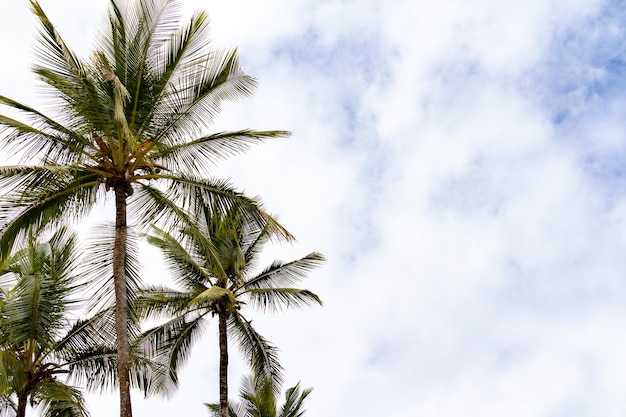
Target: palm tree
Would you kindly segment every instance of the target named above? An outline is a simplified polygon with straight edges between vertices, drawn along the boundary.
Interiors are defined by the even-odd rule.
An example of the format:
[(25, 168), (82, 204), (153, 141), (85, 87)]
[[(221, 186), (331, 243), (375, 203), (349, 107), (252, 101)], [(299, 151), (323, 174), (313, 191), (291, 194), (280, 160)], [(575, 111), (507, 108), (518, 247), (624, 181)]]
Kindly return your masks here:
[[(229, 417), (300, 417), (304, 416), (305, 412), (303, 408), (303, 403), (307, 396), (312, 392), (312, 388), (308, 388), (301, 391), (299, 383), (287, 390), (285, 394), (285, 401), (279, 411), (277, 408), (277, 391), (275, 391), (270, 381), (264, 378), (254, 377), (245, 377), (240, 392), (241, 402), (233, 405), (229, 405)], [(220, 404), (216, 403), (207, 403), (206, 405), (214, 417), (221, 417)]]
[(220, 404), (222, 417), (228, 417), (228, 385), (227, 381), (228, 359), (228, 337), (234, 338), (254, 372), (270, 381), (273, 387), (279, 387), (282, 381), (282, 370), (274, 347), (253, 328), (251, 322), (240, 312), (246, 305), (272, 311), (321, 303), (320, 299), (311, 291), (292, 287), (323, 261), (323, 256), (314, 252), (300, 259), (285, 263), (276, 261), (261, 271), (254, 272), (261, 249), (270, 237), (268, 229), (246, 220), (234, 209), (224, 214), (205, 205), (204, 210), (198, 210), (195, 223), (185, 224), (176, 236), (156, 227), (147, 240), (161, 249), (178, 285), (180, 290), (154, 286), (145, 290), (140, 300), (144, 315), (152, 319), (170, 317), (166, 322), (145, 333), (145, 350), (155, 352), (158, 361), (168, 365), (171, 380), (177, 382), (177, 368), (188, 356), (191, 345), (205, 327), (206, 319), (217, 315), (220, 358), (219, 370)]
[(36, 0), (31, 0), (31, 7), (41, 26), (37, 51), (38, 65), (33, 69), (47, 88), (47, 97), (57, 113), (51, 116), (2, 95), (0, 103), (25, 117), (28, 123), (0, 114), (0, 125), (7, 134), (1, 139), (5, 152), (22, 154), (21, 165), (0, 167), (0, 263), (10, 252), (14, 242), (24, 238), (26, 229), (83, 217), (110, 190), (115, 201), (115, 241), (112, 257), (121, 417), (131, 417), (127, 287), (124, 270), (128, 214), (132, 215), (139, 226), (161, 221), (166, 229), (186, 213), (183, 209), (191, 198), (200, 197), (225, 211), (232, 208), (288, 239), (290, 235), (268, 216), (257, 203), (236, 191), (228, 181), (204, 178), (212, 163), (246, 149), (252, 144), (266, 139), (287, 136), (289, 132), (244, 130), (206, 134), (223, 101), (250, 95), (256, 82), (241, 70), (236, 51), (215, 51), (207, 49), (209, 20), (205, 12), (196, 12), (185, 26), (179, 27), (181, 3), (175, 0), (141, 0), (123, 7), (124, 2), (111, 0), (108, 24), (90, 60), (80, 60), (66, 44)]
[(77, 289), (73, 275), (76, 265), (75, 237), (64, 228), (54, 233), (48, 242), (40, 243), (31, 234), (28, 239), (28, 245), (11, 256), (0, 271), (0, 374), (0, 403), (6, 411), (11, 410), (16, 417), (24, 417), (29, 399), (32, 404), (40, 403), (46, 408), (46, 415), (53, 416), (81, 417), (88, 416), (81, 391), (59, 380), (59, 376), (68, 373), (68, 363), (63, 360), (71, 355), (69, 351), (70, 340), (75, 338), (78, 327), (69, 327), (68, 311), (75, 302), (73, 297)]

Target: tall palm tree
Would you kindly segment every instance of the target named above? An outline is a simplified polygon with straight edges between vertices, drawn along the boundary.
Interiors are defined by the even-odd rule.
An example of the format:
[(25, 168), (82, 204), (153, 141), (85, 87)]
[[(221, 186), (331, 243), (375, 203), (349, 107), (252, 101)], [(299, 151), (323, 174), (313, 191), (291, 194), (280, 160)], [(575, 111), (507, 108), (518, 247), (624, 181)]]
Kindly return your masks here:
[(203, 330), (206, 319), (217, 315), (220, 359), (219, 368), (220, 406), (222, 417), (228, 417), (228, 337), (234, 338), (255, 373), (264, 377), (275, 387), (281, 386), (282, 372), (274, 347), (254, 329), (250, 321), (240, 312), (247, 306), (274, 311), (322, 303), (312, 291), (292, 287), (324, 260), (322, 255), (314, 252), (300, 259), (285, 263), (277, 260), (261, 271), (255, 271), (261, 249), (270, 237), (268, 228), (246, 220), (235, 209), (225, 213), (205, 205), (203, 210), (198, 210), (195, 222), (186, 224), (174, 235), (157, 228), (148, 237), (148, 241), (161, 249), (180, 289), (161, 287), (149, 287), (140, 298), (144, 314), (150, 318), (170, 317), (166, 322), (145, 333), (145, 350), (155, 352), (158, 361), (168, 365), (171, 380), (176, 382), (178, 366), (188, 357), (191, 345)]
[(128, 214), (133, 215), (139, 226), (161, 221), (169, 227), (180, 217), (185, 217), (184, 207), (192, 196), (199, 196), (224, 210), (236, 208), (251, 220), (266, 225), (289, 239), (288, 233), (267, 216), (256, 202), (236, 191), (226, 180), (204, 179), (212, 163), (246, 149), (250, 145), (265, 139), (288, 136), (288, 132), (243, 130), (206, 134), (223, 101), (251, 95), (256, 81), (243, 73), (235, 50), (215, 51), (207, 49), (209, 21), (206, 12), (197, 12), (181, 27), (181, 3), (175, 0), (139, 0), (127, 5), (120, 0), (111, 0), (107, 28), (98, 40), (98, 46), (89, 60), (82, 60), (68, 47), (37, 1), (31, 0), (31, 7), (40, 24), (35, 72), (47, 88), (47, 97), (56, 112), (52, 117), (5, 96), (0, 96), (0, 103), (24, 116), (26, 122), (0, 114), (0, 125), (6, 133), (1, 142), (5, 151), (22, 154), (21, 165), (0, 167), (0, 263), (10, 252), (14, 242), (23, 238), (28, 227), (68, 221), (70, 217), (81, 218), (109, 191), (113, 194), (115, 205), (115, 242), (112, 256), (121, 417), (131, 417), (127, 289), (124, 271)]
[[(77, 290), (73, 273), (76, 267), (75, 236), (64, 229), (58, 231), (45, 243), (38, 242), (31, 234), (26, 247), (14, 253), (0, 270), (0, 358), (0, 402), (5, 410), (14, 412), (16, 417), (24, 417), (29, 399), (31, 404), (42, 403), (48, 416), (88, 417), (81, 391), (63, 382), (58, 376), (68, 373), (69, 364), (64, 360), (71, 356), (68, 342), (75, 337), (79, 326), (70, 327), (68, 311), (76, 301), (74, 297)], [(74, 354), (77, 346), (74, 342)]]
[[(285, 391), (285, 401), (279, 410), (277, 407), (277, 399), (278, 393), (273, 387), (271, 381), (264, 378), (256, 377), (246, 377), (240, 389), (241, 403), (229, 404), (229, 417), (302, 417), (305, 413), (303, 403), (307, 396), (312, 392), (312, 388), (301, 390), (299, 383)], [(205, 404), (210, 411), (213, 417), (221, 417), (220, 404), (218, 403)]]

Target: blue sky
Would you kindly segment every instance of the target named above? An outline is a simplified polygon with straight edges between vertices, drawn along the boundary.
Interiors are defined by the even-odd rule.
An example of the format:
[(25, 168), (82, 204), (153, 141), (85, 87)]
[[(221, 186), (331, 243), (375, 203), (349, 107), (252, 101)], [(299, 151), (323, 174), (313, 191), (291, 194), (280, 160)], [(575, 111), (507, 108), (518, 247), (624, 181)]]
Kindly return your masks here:
[[(626, 207), (624, 164), (626, 157), (626, 16), (623, 2), (595, 0), (539, 0), (523, 2), (485, 0), (307, 1), (181, 0), (187, 9), (205, 8), (212, 17), (215, 46), (238, 47), (245, 70), (261, 81), (254, 98), (226, 105), (214, 130), (248, 128), (292, 130), (292, 138), (266, 144), (217, 167), (214, 174), (229, 177), (249, 194), (262, 196), (266, 205), (298, 239), (297, 245), (272, 248), (266, 257), (290, 259), (318, 249), (330, 259), (326, 266), (313, 274), (306, 284), (324, 299), (325, 307), (281, 316), (255, 317), (260, 329), (280, 347), (288, 383), (315, 387), (307, 405), (310, 416), (533, 416), (542, 417), (623, 416), (626, 411)], [(206, 415), (201, 403), (217, 399), (217, 342), (211, 333), (199, 345), (182, 378), (179, 392), (167, 400), (135, 398), (136, 415), (180, 413), (193, 417)], [(2, 67), (2, 93), (34, 104), (42, 102), (26, 71), (32, 61), (32, 19), (25, 5), (2, 5), (2, 54), (12, 59)], [(68, 43), (86, 54), (106, 1), (40, 0)], [(93, 417), (105, 416), (116, 410), (115, 396), (91, 398)], [(230, 384), (235, 388), (246, 369), (235, 360)], [(145, 256), (152, 263), (157, 254), (147, 249)], [(147, 277), (161, 274), (148, 268)]]

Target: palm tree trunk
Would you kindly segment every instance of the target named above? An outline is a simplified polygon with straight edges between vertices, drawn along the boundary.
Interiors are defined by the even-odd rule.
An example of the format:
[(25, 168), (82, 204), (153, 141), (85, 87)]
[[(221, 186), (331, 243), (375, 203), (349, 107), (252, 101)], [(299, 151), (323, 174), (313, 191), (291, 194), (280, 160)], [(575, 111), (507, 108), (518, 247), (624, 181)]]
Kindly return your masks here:
[(117, 343), (117, 359), (120, 401), (120, 417), (132, 417), (129, 369), (130, 364), (128, 330), (127, 322), (128, 318), (127, 290), (125, 274), (125, 265), (127, 238), (127, 196), (125, 187), (115, 187), (116, 210), (115, 229), (115, 239), (113, 253), (113, 275), (115, 294), (115, 319)]
[(18, 405), (16, 413), (16, 417), (25, 417), (27, 402), (27, 396), (25, 395), (19, 395), (18, 398)]
[(228, 367), (228, 356), (227, 333), (227, 323), (228, 313), (223, 311), (218, 312), (219, 324), (219, 337), (220, 359), (219, 369), (220, 401), (220, 411), (221, 417), (229, 417), (228, 406), (228, 381), (227, 377)]

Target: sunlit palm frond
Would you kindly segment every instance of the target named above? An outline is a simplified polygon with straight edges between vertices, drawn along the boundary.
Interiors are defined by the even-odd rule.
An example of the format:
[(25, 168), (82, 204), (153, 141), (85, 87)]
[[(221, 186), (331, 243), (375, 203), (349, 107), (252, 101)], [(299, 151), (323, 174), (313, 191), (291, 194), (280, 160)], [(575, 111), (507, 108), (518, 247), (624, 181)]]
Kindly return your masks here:
[(70, 297), (76, 289), (72, 282), (73, 268), (76, 264), (75, 235), (66, 228), (61, 228), (52, 235), (47, 242), (40, 242), (33, 235), (29, 235), (28, 246), (18, 251), (8, 259), (0, 275), (13, 274), (15, 284), (10, 290), (9, 296), (10, 300), (3, 305), (1, 325), (8, 340), (15, 347), (23, 344), (36, 345), (41, 352), (50, 352), (56, 344), (55, 340), (66, 325), (65, 314), (71, 302)]
[(129, 204), (132, 212), (141, 212), (142, 216), (133, 217), (141, 227), (146, 229), (153, 224), (159, 224), (165, 231), (172, 231), (179, 224), (193, 224), (193, 218), (203, 212), (207, 206), (219, 213), (226, 213), (231, 210), (237, 210), (245, 221), (265, 225), (268, 235), (273, 236), (279, 240), (293, 240), (293, 236), (281, 225), (264, 211), (262, 204), (258, 199), (248, 197), (234, 188), (228, 180), (218, 179), (201, 179), (191, 176), (162, 174), (149, 176), (150, 179), (162, 181), (167, 187), (164, 191), (148, 183), (136, 183), (137, 189), (131, 197)]
[(67, 80), (71, 80), (78, 83), (84, 74), (82, 66), (78, 59), (65, 43), (62, 38), (37, 1), (31, 0), (31, 8), (36, 17), (38, 18), (41, 26), (39, 31), (40, 41), (38, 44), (37, 54), (40, 61), (46, 64), (45, 67), (60, 77)]
[[(109, 339), (99, 344), (95, 343), (84, 345), (81, 350), (72, 352), (70, 359), (65, 365), (69, 371), (69, 381), (84, 386), (90, 391), (101, 392), (109, 391), (118, 386), (119, 381), (117, 363), (117, 352), (114, 339)], [(131, 359), (130, 380), (133, 387), (141, 390), (146, 395), (168, 392), (170, 388), (166, 377), (168, 370), (157, 360), (146, 355), (141, 346), (137, 344), (138, 339), (131, 345)]]
[(176, 75), (194, 66), (200, 56), (206, 53), (206, 48), (209, 42), (207, 38), (209, 21), (206, 12), (201, 11), (193, 14), (190, 19), (189, 23), (180, 30), (172, 34), (166, 39), (162, 37), (151, 42), (150, 50), (147, 57), (147, 64), (150, 70), (151, 77), (144, 80), (144, 86), (149, 80), (150, 94), (142, 94), (138, 92), (137, 96), (151, 98), (148, 102), (137, 107), (136, 123), (138, 131), (145, 132), (159, 115), (155, 113), (164, 93), (165, 89), (175, 83)]
[(68, 47), (54, 26), (38, 3), (31, 0), (31, 8), (39, 20), (41, 27), (36, 52), (38, 64), (33, 70), (45, 82), (50, 86), (50, 98), (54, 100), (60, 109), (65, 110), (66, 117), (75, 128), (87, 124), (95, 127), (101, 131), (110, 131), (107, 121), (107, 108), (101, 100), (99, 95), (97, 86), (89, 75), (90, 69), (84, 65)]
[[(279, 391), (274, 390), (270, 381), (257, 375), (244, 377), (239, 392), (240, 402), (229, 401), (229, 417), (300, 417), (305, 416), (304, 401), (312, 391), (313, 388), (301, 389), (299, 381), (295, 386), (288, 389), (285, 393), (285, 400), (279, 411), (277, 407), (277, 402)], [(220, 417), (220, 404), (204, 403), (214, 417)]]
[(251, 377), (244, 378), (239, 394), (243, 405), (249, 414), (262, 417), (276, 417), (276, 397), (278, 392), (274, 390), (271, 381), (256, 374)]
[(137, 343), (142, 339), (137, 339), (131, 347), (131, 354), (132, 358), (131, 367), (131, 386), (142, 391), (145, 397), (155, 395), (167, 395), (174, 391), (177, 387), (175, 383), (169, 378), (170, 372), (169, 364), (156, 359), (152, 355), (148, 355), (143, 350), (142, 345)]

